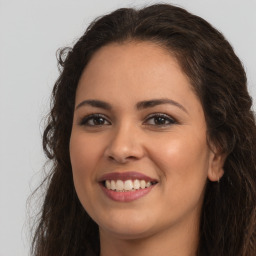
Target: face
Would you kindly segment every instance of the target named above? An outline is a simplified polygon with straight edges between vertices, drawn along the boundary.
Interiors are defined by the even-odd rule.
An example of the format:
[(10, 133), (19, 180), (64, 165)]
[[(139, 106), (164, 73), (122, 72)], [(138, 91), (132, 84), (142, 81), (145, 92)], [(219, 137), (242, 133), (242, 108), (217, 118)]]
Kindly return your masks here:
[(215, 154), (209, 149), (206, 139), (206, 126), (204, 114), (201, 104), (193, 91), (189, 80), (183, 72), (175, 58), (165, 50), (149, 42), (131, 42), (120, 44), (115, 43), (105, 46), (97, 51), (85, 69), (79, 82), (76, 95), (74, 117), (70, 143), (70, 154), (75, 188), (82, 205), (99, 226), (101, 232), (126, 238), (140, 238), (153, 235), (163, 231), (183, 228), (198, 222), (202, 204), (207, 177), (216, 181), (221, 172)]

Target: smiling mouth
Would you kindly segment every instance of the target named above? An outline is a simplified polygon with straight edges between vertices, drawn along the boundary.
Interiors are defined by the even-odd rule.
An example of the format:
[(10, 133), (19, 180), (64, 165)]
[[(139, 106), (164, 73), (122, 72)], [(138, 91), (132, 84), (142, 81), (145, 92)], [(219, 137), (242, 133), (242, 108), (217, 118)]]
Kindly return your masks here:
[(126, 192), (139, 190), (151, 187), (158, 183), (155, 181), (149, 181), (137, 179), (133, 180), (130, 179), (126, 180), (108, 180), (102, 181), (102, 184), (106, 189), (118, 192)]
[(157, 183), (158, 185), (158, 180), (152, 178), (141, 173), (137, 172), (114, 172), (108, 173), (103, 175), (98, 181), (102, 190), (106, 196), (112, 200), (120, 202), (130, 202), (138, 199), (147, 195), (154, 188)]

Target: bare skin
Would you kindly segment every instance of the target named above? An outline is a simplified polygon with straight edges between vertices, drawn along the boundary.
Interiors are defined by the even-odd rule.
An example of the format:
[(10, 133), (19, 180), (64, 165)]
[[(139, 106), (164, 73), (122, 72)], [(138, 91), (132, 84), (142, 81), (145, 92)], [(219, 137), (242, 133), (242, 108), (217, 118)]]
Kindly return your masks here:
[[(76, 95), (74, 117), (70, 143), (70, 153), (75, 187), (79, 198), (84, 208), (99, 226), (101, 249), (101, 256), (140, 256), (144, 255), (195, 256), (198, 243), (198, 228), (205, 187), (207, 179), (217, 181), (223, 174), (222, 166), (223, 158), (209, 149), (206, 138), (206, 126), (204, 114), (201, 104), (191, 88), (189, 80), (183, 72), (175, 58), (165, 50), (150, 42), (129, 42), (121, 44), (110, 44), (97, 51), (85, 69), (79, 82)], [(135, 200), (123, 201), (114, 200), (107, 196), (100, 181), (102, 176), (113, 173), (127, 173), (137, 172), (157, 181), (152, 187), (149, 193)]]
[[(101, 231), (100, 235), (101, 239), (101, 256), (112, 256), (110, 255), (119, 256), (132, 256), (130, 255), (142, 256), (146, 255), (153, 256), (157, 255), (186, 256), (196, 256), (196, 246), (198, 243), (198, 233), (194, 231), (198, 228), (195, 222), (195, 225), (191, 226), (185, 226), (181, 228), (187, 230), (187, 234), (174, 228), (173, 228), (171, 232), (168, 228), (166, 231), (161, 232), (157, 235), (140, 239), (121, 239), (118, 237), (111, 237), (108, 232)], [(180, 236), (177, 235), (180, 234)]]

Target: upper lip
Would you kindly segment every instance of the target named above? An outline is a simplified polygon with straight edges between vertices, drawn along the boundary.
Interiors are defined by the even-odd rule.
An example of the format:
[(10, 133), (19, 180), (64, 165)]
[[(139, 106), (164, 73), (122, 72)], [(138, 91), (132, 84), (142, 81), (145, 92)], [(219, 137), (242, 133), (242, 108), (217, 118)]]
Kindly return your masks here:
[(102, 182), (108, 180), (123, 180), (121, 181), (130, 180), (136, 180), (136, 179), (140, 180), (144, 180), (147, 182), (158, 182), (157, 180), (146, 175), (138, 172), (110, 172), (112, 173), (107, 173), (103, 175), (99, 178), (99, 182)]

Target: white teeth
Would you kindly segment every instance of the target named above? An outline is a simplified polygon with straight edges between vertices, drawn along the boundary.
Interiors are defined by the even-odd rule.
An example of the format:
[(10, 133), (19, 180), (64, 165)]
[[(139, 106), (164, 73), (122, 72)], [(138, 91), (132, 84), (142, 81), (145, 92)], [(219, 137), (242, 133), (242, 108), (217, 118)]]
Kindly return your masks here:
[(116, 188), (116, 182), (113, 180), (111, 180), (111, 190), (115, 190)]
[(122, 191), (124, 189), (124, 185), (123, 181), (119, 180), (117, 180), (116, 183), (116, 190), (118, 191)]
[(151, 182), (147, 182), (144, 180), (139, 180), (137, 179), (133, 181), (131, 180), (124, 180), (126, 181), (118, 180), (106, 180), (105, 185), (106, 188), (111, 190), (115, 190), (120, 192), (121, 191), (129, 191), (141, 189), (147, 188), (151, 186), (152, 184)]
[(108, 180), (107, 180), (105, 185), (107, 185), (105, 186), (109, 189), (111, 189), (111, 182)]
[(141, 180), (140, 182), (140, 186), (143, 190), (146, 186), (146, 184), (145, 180)]
[(126, 180), (124, 183), (124, 190), (128, 191), (133, 189), (133, 184), (132, 180)]
[(140, 181), (136, 179), (136, 181), (135, 179), (133, 183), (134, 185), (134, 189), (139, 189), (140, 187)]

